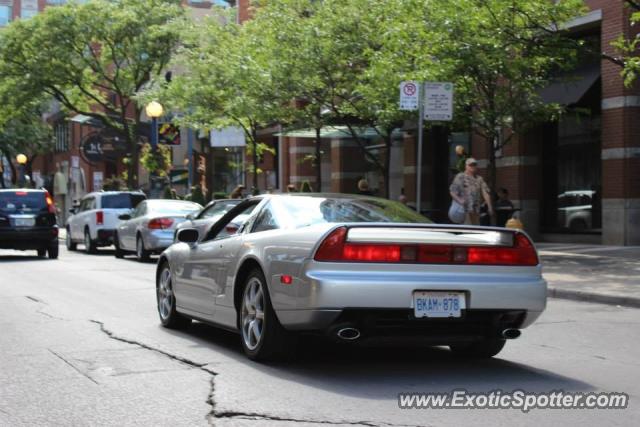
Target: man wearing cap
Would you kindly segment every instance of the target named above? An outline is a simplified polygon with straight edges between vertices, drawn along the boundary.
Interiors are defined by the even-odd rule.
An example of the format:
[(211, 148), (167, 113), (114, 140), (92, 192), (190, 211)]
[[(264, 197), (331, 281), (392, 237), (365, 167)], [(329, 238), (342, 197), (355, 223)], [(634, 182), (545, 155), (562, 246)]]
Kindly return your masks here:
[(471, 157), (465, 160), (465, 168), (464, 172), (458, 173), (455, 177), (450, 187), (450, 194), (453, 200), (462, 205), (466, 214), (465, 224), (480, 225), (480, 209), (484, 201), (487, 205), (492, 218), (494, 215), (494, 210), (490, 195), (489, 188), (481, 176), (477, 174), (477, 161)]

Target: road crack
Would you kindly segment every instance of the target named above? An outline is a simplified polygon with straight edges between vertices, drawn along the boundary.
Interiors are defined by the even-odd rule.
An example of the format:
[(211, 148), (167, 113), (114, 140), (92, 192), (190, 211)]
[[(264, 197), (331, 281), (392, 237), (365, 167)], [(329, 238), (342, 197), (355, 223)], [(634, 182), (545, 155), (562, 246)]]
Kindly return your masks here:
[[(67, 321), (69, 319), (65, 319), (51, 314), (44, 311), (44, 307), (41, 308), (37, 310), (36, 309), (36, 313), (40, 314), (55, 320)], [(32, 296), (27, 295), (24, 297), (38, 304), (45, 306), (46, 306), (50, 305), (44, 301)]]
[(91, 322), (100, 326), (100, 330), (111, 339), (112, 339), (142, 348), (165, 356), (175, 361), (200, 370), (210, 375), (210, 390), (206, 402), (211, 408), (210, 412), (205, 417), (210, 425), (215, 425), (215, 421), (221, 419), (238, 419), (262, 421), (287, 422), (312, 424), (327, 425), (347, 425), (371, 427), (421, 427), (418, 425), (392, 424), (383, 422), (379, 423), (368, 421), (337, 421), (306, 419), (289, 418), (257, 413), (237, 411), (220, 411), (216, 409), (215, 392), (215, 380), (218, 375), (218, 373), (207, 367), (208, 363), (199, 363), (188, 359), (151, 346), (141, 342), (120, 336), (105, 327), (104, 322), (96, 320), (88, 320)]
[(49, 352), (61, 360), (77, 372), (92, 382), (97, 385), (99, 385), (100, 384), (87, 374), (83, 372), (61, 355), (57, 353), (50, 349), (48, 349)]

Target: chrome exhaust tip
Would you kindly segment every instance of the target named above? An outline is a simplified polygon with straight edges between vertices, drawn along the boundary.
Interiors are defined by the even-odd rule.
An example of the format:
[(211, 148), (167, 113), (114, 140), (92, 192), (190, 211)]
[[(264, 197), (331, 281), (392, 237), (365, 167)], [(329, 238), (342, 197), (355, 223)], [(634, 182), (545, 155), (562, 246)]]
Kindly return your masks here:
[(359, 330), (355, 328), (350, 327), (346, 327), (338, 330), (336, 334), (339, 339), (346, 341), (354, 341), (360, 338), (361, 334)]
[(509, 329), (504, 329), (501, 334), (502, 337), (506, 339), (514, 339), (518, 338), (521, 334), (521, 330), (513, 328), (507, 328)]

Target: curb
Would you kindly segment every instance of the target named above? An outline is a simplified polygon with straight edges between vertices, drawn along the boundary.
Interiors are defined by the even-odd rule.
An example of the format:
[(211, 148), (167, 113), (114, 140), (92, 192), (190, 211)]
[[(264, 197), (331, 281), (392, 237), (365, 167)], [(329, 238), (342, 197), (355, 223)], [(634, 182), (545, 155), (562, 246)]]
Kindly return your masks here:
[(590, 302), (636, 308), (640, 308), (640, 297), (634, 297), (610, 295), (596, 293), (571, 290), (548, 287), (547, 296), (552, 298), (565, 299), (584, 302)]

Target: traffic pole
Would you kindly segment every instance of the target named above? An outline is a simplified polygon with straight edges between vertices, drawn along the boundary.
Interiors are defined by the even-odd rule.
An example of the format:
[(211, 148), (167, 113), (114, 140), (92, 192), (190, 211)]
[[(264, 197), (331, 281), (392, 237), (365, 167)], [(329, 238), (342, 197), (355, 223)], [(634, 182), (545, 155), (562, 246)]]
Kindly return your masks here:
[(419, 83), (418, 96), (418, 110), (419, 114), (418, 127), (418, 143), (416, 163), (416, 210), (419, 214), (421, 211), (421, 203), (422, 171), (422, 162), (423, 140), (424, 107), (424, 82)]

